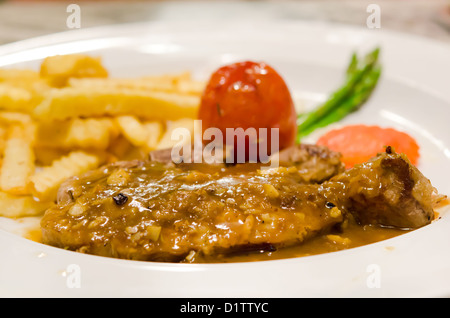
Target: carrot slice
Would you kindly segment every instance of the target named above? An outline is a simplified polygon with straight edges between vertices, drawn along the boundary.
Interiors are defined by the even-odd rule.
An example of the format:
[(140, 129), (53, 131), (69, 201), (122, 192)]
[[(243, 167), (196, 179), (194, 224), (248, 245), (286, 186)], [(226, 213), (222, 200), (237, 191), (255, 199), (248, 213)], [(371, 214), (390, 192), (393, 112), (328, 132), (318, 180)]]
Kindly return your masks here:
[(345, 164), (346, 168), (350, 168), (357, 164), (365, 162), (379, 153), (385, 151), (387, 146), (389, 146), (398, 153), (404, 153), (414, 166), (417, 164), (419, 157), (419, 146), (413, 137), (403, 132), (390, 128), (383, 128), (378, 126), (356, 125), (351, 125), (330, 131), (318, 139), (317, 144), (326, 146), (330, 149), (342, 153), (342, 160)]

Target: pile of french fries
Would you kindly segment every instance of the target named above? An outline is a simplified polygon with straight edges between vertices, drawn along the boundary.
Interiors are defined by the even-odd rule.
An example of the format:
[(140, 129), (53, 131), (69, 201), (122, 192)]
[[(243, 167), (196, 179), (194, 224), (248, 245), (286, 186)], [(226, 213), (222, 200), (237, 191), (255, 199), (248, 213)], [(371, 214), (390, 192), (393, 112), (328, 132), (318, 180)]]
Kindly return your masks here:
[(120, 160), (144, 159), (149, 151), (171, 147), (174, 142), (170, 137), (173, 129), (183, 127), (193, 130), (193, 123), (196, 118), (204, 83), (193, 79), (189, 72), (136, 78), (111, 78), (99, 58), (83, 55), (48, 56), (42, 63), (39, 70), (9, 69), (0, 69), (0, 186), (0, 216), (11, 217), (38, 216), (55, 203), (58, 189), (62, 182), (68, 178), (98, 167), (104, 164)]

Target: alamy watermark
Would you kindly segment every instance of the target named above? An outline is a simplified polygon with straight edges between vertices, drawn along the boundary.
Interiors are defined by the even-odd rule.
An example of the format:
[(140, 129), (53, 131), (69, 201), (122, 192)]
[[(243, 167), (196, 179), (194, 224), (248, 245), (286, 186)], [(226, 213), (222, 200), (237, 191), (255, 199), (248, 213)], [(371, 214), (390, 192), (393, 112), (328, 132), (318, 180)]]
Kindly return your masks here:
[(66, 284), (67, 288), (72, 288), (70, 289), (77, 288), (81, 288), (81, 269), (79, 265), (77, 264), (69, 264), (66, 269), (63, 276), (65, 276), (66, 280)]
[(194, 120), (194, 132), (187, 128), (181, 127), (172, 130), (171, 139), (175, 144), (171, 149), (171, 159), (175, 164), (184, 163), (206, 163), (210, 164), (217, 163), (234, 164), (247, 162), (264, 164), (263, 168), (272, 168), (278, 166), (278, 159), (270, 155), (278, 153), (279, 149), (279, 128), (236, 128), (226, 128), (225, 132), (217, 127), (210, 127), (204, 130), (202, 128), (202, 120)]
[[(78, 4), (69, 4), (66, 8), (66, 13), (70, 13), (66, 20), (66, 24), (67, 28), (72, 29), (77, 29), (81, 28), (81, 8)], [(369, 4), (366, 9), (366, 13), (370, 13), (366, 20), (366, 26), (370, 29), (381, 29), (381, 7), (377, 4)]]
[(77, 29), (81, 28), (81, 7), (77, 4), (69, 4), (66, 9), (66, 13), (70, 13), (67, 18), (66, 20), (66, 24), (67, 28), (72, 29)]
[(366, 267), (366, 271), (369, 275), (367, 276), (366, 283), (367, 287), (371, 289), (377, 288), (381, 288), (381, 269), (379, 265), (377, 264), (370, 264)]
[(367, 7), (366, 12), (371, 14), (367, 17), (366, 22), (366, 24), (369, 29), (380, 29), (381, 27), (381, 8), (379, 5), (375, 4), (369, 4)]

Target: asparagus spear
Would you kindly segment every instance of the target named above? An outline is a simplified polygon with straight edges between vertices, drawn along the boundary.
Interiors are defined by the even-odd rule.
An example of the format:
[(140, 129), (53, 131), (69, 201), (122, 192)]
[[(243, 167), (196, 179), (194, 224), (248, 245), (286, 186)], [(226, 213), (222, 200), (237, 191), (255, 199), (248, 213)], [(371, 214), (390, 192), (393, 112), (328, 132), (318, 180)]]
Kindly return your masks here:
[(298, 132), (298, 138), (301, 138), (310, 134), (316, 129), (324, 127), (332, 123), (340, 121), (342, 119), (350, 113), (357, 110), (365, 103), (372, 93), (381, 74), (381, 67), (376, 66), (369, 74), (356, 85), (352, 95), (348, 99), (343, 101), (341, 105), (334, 111), (322, 118), (313, 125), (305, 128)]
[[(303, 137), (310, 133), (316, 128), (324, 126), (326, 122), (331, 123), (332, 118), (331, 114), (337, 112), (334, 118), (342, 118), (350, 112), (357, 109), (370, 95), (378, 80), (380, 70), (373, 72), (374, 67), (377, 65), (380, 48), (377, 48), (366, 55), (363, 61), (363, 65), (359, 67), (360, 62), (354, 53), (346, 71), (347, 77), (345, 84), (331, 95), (329, 99), (323, 104), (313, 111), (298, 116), (298, 142)], [(365, 80), (370, 77), (372, 80)], [(324, 120), (325, 117), (330, 117), (326, 120)], [(344, 110), (340, 110), (342, 106)]]
[(353, 53), (349, 64), (347, 68), (346, 74), (349, 76), (350, 76), (356, 71), (359, 64), (359, 62), (358, 57), (356, 53)]

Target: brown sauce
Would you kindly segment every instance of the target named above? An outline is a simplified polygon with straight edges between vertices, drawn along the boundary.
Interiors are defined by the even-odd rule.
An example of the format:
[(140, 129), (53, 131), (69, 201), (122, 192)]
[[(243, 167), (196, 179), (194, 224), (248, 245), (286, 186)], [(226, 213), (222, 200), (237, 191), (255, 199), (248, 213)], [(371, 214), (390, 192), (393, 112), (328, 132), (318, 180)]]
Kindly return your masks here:
[[(301, 148), (302, 154), (311, 152), (309, 159), (298, 164), (282, 166), (265, 170), (256, 164), (236, 165), (232, 166), (195, 164), (170, 165), (154, 161), (136, 161), (115, 163), (68, 181), (60, 188), (58, 204), (46, 211), (41, 223), (43, 243), (88, 254), (143, 261), (197, 263), (244, 262), (308, 256), (349, 249), (388, 239), (407, 232), (404, 228), (415, 229), (430, 223), (433, 219), (434, 189), (427, 180), (402, 157), (396, 154), (381, 154), (369, 162), (343, 172), (336, 171), (336, 160), (318, 150)], [(317, 164), (318, 158), (326, 158), (321, 164)]]
[(27, 231), (27, 233), (23, 236), (26, 238), (30, 240), (35, 242), (42, 243), (42, 234), (40, 229), (31, 229)]
[[(209, 257), (197, 257), (192, 263), (225, 263), (252, 262), (272, 260), (294, 258), (316, 255), (339, 251), (358, 247), (386, 240), (410, 232), (409, 230), (396, 229), (369, 225), (362, 226), (350, 221), (341, 233), (329, 233), (318, 236), (296, 246), (281, 248), (274, 251), (267, 251), (263, 250), (244, 253), (237, 253), (233, 255), (217, 255)], [(42, 243), (42, 234), (40, 229), (30, 229), (24, 237), (35, 242)]]
[(245, 262), (249, 262), (273, 260), (302, 257), (322, 254), (344, 250), (358, 247), (386, 240), (410, 232), (410, 230), (394, 229), (368, 225), (362, 226), (352, 222), (340, 233), (330, 233), (318, 236), (296, 246), (289, 247), (278, 249), (274, 251), (255, 251), (247, 253), (243, 253), (232, 255), (220, 255), (208, 258), (196, 259), (195, 262), (200, 263), (222, 263)]

